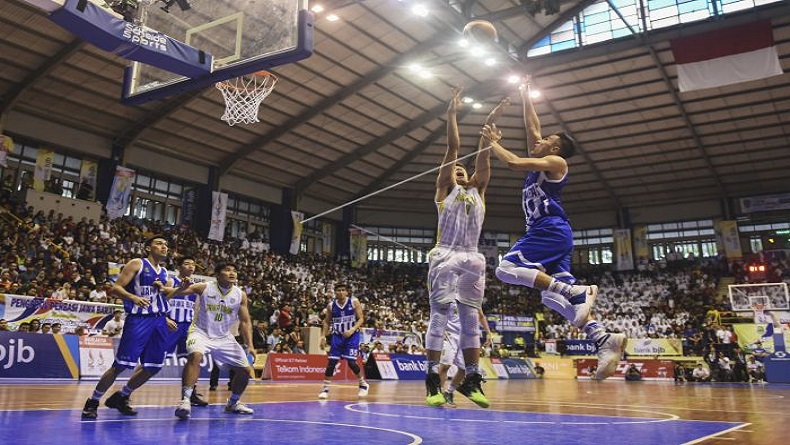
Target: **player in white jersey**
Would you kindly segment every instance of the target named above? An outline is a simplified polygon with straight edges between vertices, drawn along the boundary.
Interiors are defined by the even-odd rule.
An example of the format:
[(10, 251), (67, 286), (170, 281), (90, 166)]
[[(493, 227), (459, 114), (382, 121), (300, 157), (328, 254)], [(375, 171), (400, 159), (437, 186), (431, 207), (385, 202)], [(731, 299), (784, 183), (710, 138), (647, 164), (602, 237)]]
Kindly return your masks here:
[(601, 380), (613, 375), (625, 348), (626, 338), (624, 334), (606, 332), (603, 326), (591, 316), (591, 310), (597, 295), (597, 286), (574, 286), (575, 279), (569, 270), (573, 248), (572, 230), (562, 205), (561, 192), (568, 179), (568, 165), (566, 160), (575, 153), (575, 142), (565, 133), (553, 134), (543, 138), (541, 134), (541, 126), (530, 95), (530, 79), (526, 78), (524, 84), (520, 87), (527, 138), (528, 157), (522, 158), (503, 148), (499, 143), (502, 136), (495, 124), (484, 126), (482, 133), (484, 138), (490, 142), (494, 155), (512, 170), (526, 173), (522, 195), (522, 205), (526, 219), (526, 232), (502, 259), (496, 271), (497, 278), (510, 284), (526, 286), (542, 290), (542, 302), (559, 313), (577, 327), (584, 330), (588, 339), (594, 340), (598, 353), (598, 365), (595, 378)]
[[(478, 332), (478, 310), (482, 304), (484, 292), (486, 259), (477, 249), (485, 212), (484, 194), (490, 179), (490, 151), (478, 145), (474, 174), (470, 177), (463, 165), (452, 163), (457, 160), (460, 147), (460, 137), (458, 131), (457, 114), (462, 106), (461, 88), (455, 87), (447, 112), (447, 149), (437, 178), (435, 197), (438, 213), (437, 244), (429, 253), (428, 285), (430, 304), (430, 321), (426, 338), (427, 361), (426, 390), (426, 404), (438, 407), (446, 402), (440, 387), (439, 363), (445, 329), (452, 302), (457, 301), (461, 326), (460, 343), (464, 358), (466, 378), (458, 390), (480, 406), (486, 408), (490, 405), (481, 388), (482, 378), (478, 368), (480, 342)], [(492, 124), (501, 113), (508, 99), (501, 102), (489, 115), (486, 122)]]
[[(216, 361), (231, 368), (235, 373), (231, 389), (232, 393), (226, 404), (225, 413), (253, 415), (253, 410), (239, 401), (248, 384), (252, 373), (250, 357), (254, 362), (255, 352), (252, 342), (252, 329), (246, 293), (237, 286), (237, 271), (235, 265), (219, 262), (215, 267), (217, 281), (198, 283), (178, 289), (176, 295), (196, 294), (194, 317), (187, 341), (188, 360), (183, 372), (182, 381), (182, 400), (175, 412), (176, 417), (187, 420), (191, 414), (191, 405), (190, 400), (199, 375), (199, 367), (204, 355), (209, 352)], [(239, 324), (239, 331), (245, 343), (244, 348), (237, 342), (231, 332), (231, 327), (237, 320)]]
[[(457, 369), (446, 389), (443, 393), (446, 403), (454, 407), (454, 392), (461, 384), (465, 376), (465, 366), (462, 351), (459, 347), (461, 328), (457, 303), (452, 303), (445, 332), (442, 353), (440, 360), (439, 372), (441, 381), (441, 387), (444, 388), (448, 372), (454, 364)], [(479, 322), (486, 334), (482, 348), (491, 344), (491, 334), (486, 317), (482, 309), (478, 309)]]

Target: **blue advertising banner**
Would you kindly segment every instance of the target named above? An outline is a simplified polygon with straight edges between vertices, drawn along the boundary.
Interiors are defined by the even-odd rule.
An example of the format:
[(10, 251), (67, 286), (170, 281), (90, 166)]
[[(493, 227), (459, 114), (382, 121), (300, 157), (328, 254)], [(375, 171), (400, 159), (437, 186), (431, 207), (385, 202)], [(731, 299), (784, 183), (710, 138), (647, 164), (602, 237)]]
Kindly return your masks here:
[(565, 347), (564, 355), (568, 355), (587, 356), (596, 355), (596, 349), (593, 340), (563, 340)]
[(533, 317), (507, 315), (495, 314), (487, 314), (488, 325), (500, 332), (517, 332), (534, 333), (536, 329), (535, 326), (535, 321)]
[(535, 374), (525, 360), (517, 358), (502, 358), (501, 362), (507, 372), (510, 379), (532, 379), (536, 378)]
[(399, 380), (424, 380), (426, 376), (427, 370), (426, 357), (423, 355), (389, 354), (390, 361), (397, 374)]
[(0, 378), (40, 378), (77, 379), (79, 375), (79, 364), (78, 337), (71, 335), (54, 335), (10, 332), (0, 331)]
[(790, 383), (790, 354), (783, 350), (781, 351), (776, 351), (764, 360), (766, 380), (771, 383)]
[[(183, 368), (188, 360), (186, 356), (179, 357), (174, 353), (166, 355), (164, 366), (161, 371), (151, 378), (154, 380), (158, 380), (181, 379)], [(209, 379), (211, 371), (214, 366), (220, 366), (213, 359), (210, 353), (204, 355), (200, 365), (200, 371), (199, 378), (204, 379)], [(228, 374), (228, 367), (220, 368), (220, 378), (225, 378)]]

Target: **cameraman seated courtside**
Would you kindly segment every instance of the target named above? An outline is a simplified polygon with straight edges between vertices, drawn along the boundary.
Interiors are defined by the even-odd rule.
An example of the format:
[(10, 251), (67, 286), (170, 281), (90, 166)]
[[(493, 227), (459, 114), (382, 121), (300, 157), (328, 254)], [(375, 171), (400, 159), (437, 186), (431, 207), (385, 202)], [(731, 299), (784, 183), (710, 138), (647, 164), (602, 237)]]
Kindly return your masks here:
[(642, 381), (642, 375), (641, 370), (637, 369), (636, 365), (631, 363), (625, 373), (625, 381)]

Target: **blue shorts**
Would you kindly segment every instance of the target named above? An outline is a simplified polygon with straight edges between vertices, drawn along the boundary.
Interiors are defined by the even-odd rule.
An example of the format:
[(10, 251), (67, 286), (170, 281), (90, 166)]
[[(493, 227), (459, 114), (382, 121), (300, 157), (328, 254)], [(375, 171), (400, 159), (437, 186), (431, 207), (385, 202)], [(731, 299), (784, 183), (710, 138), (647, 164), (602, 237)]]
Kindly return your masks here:
[(136, 367), (139, 359), (144, 368), (154, 371), (160, 370), (164, 364), (166, 340), (169, 332), (167, 328), (165, 316), (127, 314), (118, 349), (113, 366), (118, 367), (132, 368)]
[(333, 334), (331, 338), (331, 346), (329, 356), (330, 359), (335, 359), (339, 360), (341, 358), (352, 359), (356, 359), (359, 353), (359, 346), (361, 334), (356, 332), (348, 338), (344, 338), (342, 334)]
[(522, 267), (541, 270), (561, 281), (573, 283), (575, 279), (570, 272), (571, 257), (573, 250), (573, 236), (571, 227), (567, 220), (559, 217), (545, 217), (538, 220), (512, 247), (503, 259)]
[(191, 322), (184, 322), (180, 323), (177, 323), (177, 331), (167, 331), (167, 336), (165, 340), (165, 354), (171, 354), (176, 352), (180, 355), (184, 355), (187, 353), (186, 348), (186, 342)]

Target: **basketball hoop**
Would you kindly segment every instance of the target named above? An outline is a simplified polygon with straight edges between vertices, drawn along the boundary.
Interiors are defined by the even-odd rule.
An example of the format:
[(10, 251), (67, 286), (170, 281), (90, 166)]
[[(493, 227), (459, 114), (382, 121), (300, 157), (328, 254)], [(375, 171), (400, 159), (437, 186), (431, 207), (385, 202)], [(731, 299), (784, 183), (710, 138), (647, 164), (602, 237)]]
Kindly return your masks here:
[(232, 126), (238, 123), (249, 124), (259, 122), (258, 114), (261, 103), (272, 91), (278, 80), (277, 76), (266, 71), (260, 71), (251, 74), (218, 82), (214, 85), (222, 93), (226, 106), (225, 112), (220, 118)]

